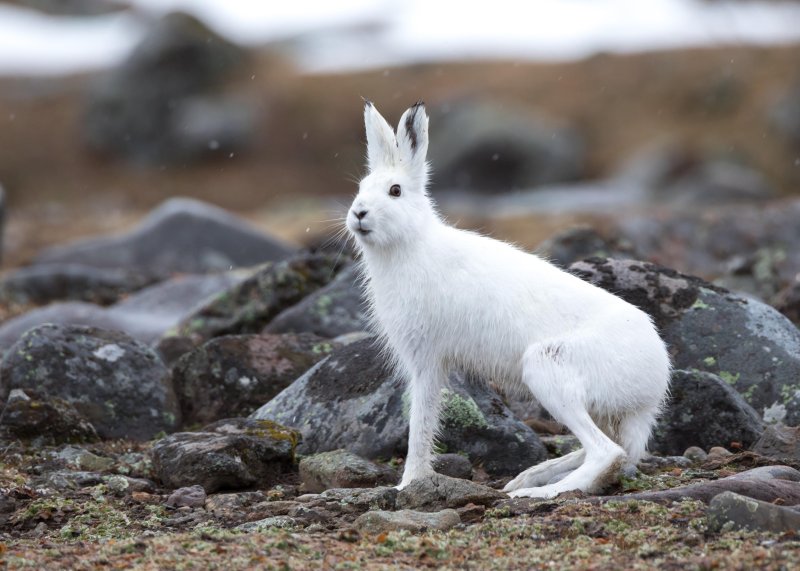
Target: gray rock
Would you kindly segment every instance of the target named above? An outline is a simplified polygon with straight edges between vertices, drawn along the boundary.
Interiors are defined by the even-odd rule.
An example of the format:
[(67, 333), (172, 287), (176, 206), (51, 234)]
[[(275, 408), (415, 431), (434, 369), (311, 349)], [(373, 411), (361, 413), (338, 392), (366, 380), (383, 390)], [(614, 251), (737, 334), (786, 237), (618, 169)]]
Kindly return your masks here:
[(368, 330), (368, 323), (362, 287), (359, 282), (358, 271), (354, 265), (340, 272), (331, 283), (311, 294), (294, 306), (288, 308), (276, 316), (263, 331), (273, 333), (294, 333), (309, 332), (323, 337), (332, 338), (348, 333)]
[(797, 326), (800, 327), (800, 280), (787, 286), (775, 295), (771, 301), (771, 305), (784, 315)]
[(5, 275), (0, 281), (0, 302), (22, 304), (45, 304), (55, 301), (67, 300), (91, 302), (101, 305), (107, 305), (117, 302), (124, 295), (129, 294), (151, 284), (153, 280), (141, 274), (123, 269), (114, 269), (96, 268), (75, 263), (61, 264), (38, 265), (22, 268)]
[(398, 491), (395, 487), (377, 487), (373, 488), (335, 488), (329, 489), (322, 493), (319, 497), (328, 502), (337, 502), (341, 505), (354, 511), (379, 510), (393, 510), (395, 508)]
[(96, 430), (70, 403), (58, 398), (43, 398), (32, 390), (12, 389), (0, 417), (0, 438), (7, 437), (24, 440), (33, 440), (40, 443), (52, 445), (97, 441), (98, 437)]
[(781, 459), (788, 459), (796, 461), (800, 461), (800, 427), (790, 427), (779, 425), (769, 425), (764, 432), (759, 440), (753, 445), (753, 452), (772, 458)]
[(117, 12), (126, 8), (123, 2), (103, 0), (16, 0), (15, 3), (44, 13), (62, 16), (93, 16)]
[(0, 491), (0, 524), (4, 525), (11, 514), (17, 510), (17, 501), (7, 491)]
[[(793, 282), (800, 269), (800, 226), (796, 223), (800, 215), (800, 199), (791, 199), (771, 203), (758, 208), (747, 205), (720, 206), (695, 212), (685, 212), (669, 216), (630, 216), (622, 218), (618, 223), (620, 233), (634, 244), (644, 259), (658, 260), (661, 264), (709, 279), (714, 279), (729, 273), (735, 273), (736, 288), (746, 287), (748, 292), (755, 295), (770, 291), (778, 291)], [(750, 285), (745, 280), (749, 275)]]
[(694, 463), (702, 463), (708, 458), (708, 454), (702, 448), (695, 446), (691, 446), (684, 451), (683, 456), (689, 460)]
[(54, 470), (34, 479), (32, 483), (38, 488), (45, 488), (57, 491), (72, 491), (87, 487), (97, 486), (103, 482), (102, 473), (79, 470)]
[[(233, 108), (233, 101), (208, 97), (220, 88), (245, 61), (244, 51), (219, 36), (194, 17), (183, 13), (171, 13), (155, 23), (141, 42), (120, 66), (98, 77), (91, 86), (83, 120), (84, 139), (89, 148), (95, 152), (123, 157), (136, 164), (157, 165), (235, 151), (247, 142), (255, 123), (242, 121), (240, 109)], [(219, 107), (211, 109), (213, 118), (198, 117), (197, 101), (207, 101), (206, 108), (215, 103)]]
[[(678, 501), (688, 498), (708, 503), (720, 493), (728, 491), (767, 502), (781, 501), (791, 505), (800, 504), (800, 472), (791, 467), (778, 465), (755, 468), (716, 480), (695, 483), (670, 489), (627, 494), (625, 500), (647, 501), (663, 503)], [(620, 496), (610, 496), (602, 499), (618, 501)]]
[(616, 236), (605, 235), (594, 228), (589, 226), (577, 226), (560, 232), (549, 238), (537, 246), (536, 253), (559, 267), (566, 268), (575, 262), (594, 257), (604, 257), (632, 259), (636, 257), (633, 245), (629, 242)]
[(238, 531), (251, 533), (254, 532), (262, 532), (270, 530), (274, 528), (284, 529), (296, 527), (298, 523), (294, 518), (287, 516), (273, 516), (258, 521), (248, 522), (238, 525), (234, 529)]
[(235, 154), (248, 148), (255, 134), (255, 126), (258, 119), (258, 108), (250, 99), (243, 97), (205, 95), (189, 97), (177, 103), (172, 110), (173, 118), (171, 135), (178, 140), (178, 146), (174, 146), (171, 154), (177, 158), (199, 158), (216, 156), (222, 158), (230, 159)]
[(433, 463), (433, 468), (436, 472), (450, 477), (471, 480), (472, 478), (472, 464), (467, 457), (458, 454), (439, 454), (435, 456)]
[(511, 397), (503, 394), (505, 404), (514, 415), (521, 420), (526, 421), (530, 419), (540, 419), (548, 414), (539, 402), (530, 394), (529, 399), (527, 395), (514, 395)]
[(760, 201), (774, 196), (774, 192), (763, 175), (745, 163), (725, 157), (703, 155), (690, 152), (681, 146), (666, 145), (646, 149), (627, 160), (612, 178), (613, 184), (644, 190), (648, 202), (656, 204), (669, 204), (673, 209), (709, 205), (716, 206), (727, 203)]
[(378, 534), (386, 532), (403, 530), (415, 533), (427, 531), (445, 531), (461, 523), (460, 515), (454, 509), (447, 509), (434, 513), (430, 513), (408, 510), (401, 510), (396, 512), (376, 511), (365, 513), (355, 520), (353, 526), (361, 532), (371, 534)]
[[(251, 417), (270, 419), (296, 428), (303, 433), (303, 442), (298, 450), (305, 455), (343, 448), (365, 458), (389, 458), (404, 454), (407, 448), (407, 401), (404, 396), (404, 383), (386, 369), (385, 361), (372, 338), (356, 342), (336, 350), (271, 401), (254, 413)], [(455, 374), (444, 397), (440, 446), (451, 452), (465, 452), (472, 462), (481, 462), (487, 472), (493, 475), (515, 474), (546, 457), (545, 451), (535, 433), (510, 413), (496, 393), (476, 382), (467, 382)]]
[(84, 448), (77, 446), (68, 445), (49, 455), (53, 465), (68, 467), (84, 471), (91, 471), (96, 472), (108, 470), (114, 465), (114, 460), (110, 458), (97, 455)]
[(795, 532), (800, 526), (800, 510), (794, 509), (755, 499), (732, 492), (724, 492), (711, 499), (707, 515), (710, 531), (733, 530), (765, 531), (774, 533)]
[(206, 511), (212, 514), (217, 518), (223, 518), (227, 519), (239, 517), (253, 505), (267, 500), (266, 495), (259, 491), (248, 491), (250, 492), (218, 493), (207, 497), (205, 504)]
[(33, 479), (32, 484), (37, 488), (46, 488), (58, 491), (72, 491), (101, 484), (105, 484), (109, 492), (118, 496), (123, 496), (135, 492), (142, 492), (153, 493), (156, 487), (152, 481), (145, 479), (128, 477), (116, 474), (103, 474), (98, 472), (69, 469), (63, 469), (47, 472), (39, 477)]
[(205, 427), (202, 431), (175, 433), (157, 442), (152, 450), (153, 466), (159, 480), (168, 487), (176, 488), (199, 485), (210, 494), (216, 491), (247, 488), (255, 486), (267, 487), (275, 483), (276, 479), (293, 469), (295, 447), (299, 437), (297, 432), (272, 422), (247, 419), (227, 419)]
[(184, 424), (201, 423), (205, 424), (224, 418), (248, 415), (278, 394), (322, 358), (339, 345), (310, 334), (296, 335), (234, 335), (215, 338), (180, 358), (173, 368), (173, 381), (180, 404)]
[(668, 347), (676, 369), (706, 371), (715, 374), (738, 391), (759, 414), (773, 407), (782, 408), (786, 413), (786, 422), (792, 425), (800, 421), (800, 332), (787, 318), (765, 304), (733, 294), (697, 278), (648, 263), (627, 260), (597, 259), (574, 263), (570, 269), (579, 276), (617, 295), (651, 315)]
[(1, 183), (0, 186), (0, 263), (2, 263), (3, 257), (3, 253), (5, 230), (6, 205), (5, 191)]
[(59, 398), (71, 403), (80, 414), (91, 423), (102, 438), (125, 438), (146, 440), (161, 431), (173, 431), (179, 423), (179, 412), (168, 370), (152, 350), (123, 333), (78, 326), (42, 325), (26, 333), (9, 350), (0, 364), (0, 398), (5, 398), (12, 388), (31, 389), (49, 397)]
[(47, 249), (37, 257), (35, 264), (75, 263), (98, 268), (122, 269), (163, 277), (178, 273), (202, 273), (227, 270), (286, 258), (294, 252), (293, 248), (252, 228), (241, 219), (215, 206), (189, 198), (174, 198), (166, 201), (148, 215), (136, 228), (125, 234), (88, 239)]
[(299, 462), (299, 472), (302, 485), (304, 491), (314, 493), (320, 492), (333, 488), (361, 488), (372, 487), (383, 484), (396, 484), (398, 475), (391, 470), (344, 450), (335, 450), (320, 453), (305, 457)]
[(800, 150), (800, 82), (797, 82), (785, 92), (782, 96), (769, 110), (769, 119), (774, 129), (796, 148)]
[(124, 495), (139, 492), (154, 493), (156, 489), (155, 483), (148, 479), (144, 478), (137, 478), (113, 474), (111, 475), (103, 476), (103, 481), (111, 492), (117, 495)]
[(737, 442), (747, 449), (762, 435), (764, 428), (759, 415), (735, 390), (716, 375), (707, 372), (675, 370), (672, 375), (670, 386), (670, 398), (666, 409), (659, 419), (649, 446), (650, 451), (665, 455), (681, 455), (689, 446), (699, 446), (706, 449), (719, 445), (730, 446), (731, 442)]
[(166, 505), (172, 507), (186, 507), (195, 508), (204, 506), (207, 498), (205, 490), (199, 485), (190, 486), (179, 488), (172, 492), (166, 501)]
[(302, 254), (287, 260), (262, 266), (243, 281), (222, 292), (196, 311), (182, 320), (175, 329), (168, 332), (165, 337), (186, 337), (196, 345), (220, 335), (258, 333), (279, 313), (331, 281), (340, 267), (336, 256), (321, 254)]
[(580, 136), (573, 130), (550, 120), (534, 116), (511, 107), (469, 102), (461, 102), (443, 108), (439, 114), (430, 150), (432, 163), (436, 165), (434, 181), (436, 188), (501, 192), (578, 179), (584, 172), (584, 145)]
[(708, 461), (727, 461), (728, 458), (733, 456), (733, 453), (728, 450), (727, 448), (719, 446), (714, 446), (709, 450), (707, 458)]
[(507, 498), (506, 494), (489, 487), (480, 484), (465, 480), (453, 478), (439, 474), (434, 475), (413, 481), (398, 493), (396, 506), (400, 509), (419, 509), (425, 511), (436, 511), (446, 508), (457, 508), (471, 503), (479, 505), (491, 505), (499, 500)]
[(81, 302), (58, 303), (23, 314), (0, 325), (0, 352), (5, 350), (18, 340), (23, 333), (45, 323), (64, 325), (81, 325), (125, 332), (138, 341), (149, 344), (156, 340), (211, 296), (241, 281), (244, 277), (240, 271), (204, 276), (196, 275), (180, 276), (146, 288), (110, 307), (103, 308), (93, 304)]

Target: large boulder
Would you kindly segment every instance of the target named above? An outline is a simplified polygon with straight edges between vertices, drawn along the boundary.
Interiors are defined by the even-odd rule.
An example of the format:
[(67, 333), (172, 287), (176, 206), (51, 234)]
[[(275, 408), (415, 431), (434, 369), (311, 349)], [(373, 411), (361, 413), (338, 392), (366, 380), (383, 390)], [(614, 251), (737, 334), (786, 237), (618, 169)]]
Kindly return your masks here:
[(617, 236), (602, 232), (590, 226), (581, 225), (559, 232), (539, 244), (536, 249), (536, 253), (559, 267), (566, 268), (573, 263), (584, 259), (593, 257), (630, 258), (635, 257), (635, 251), (631, 243)]
[(782, 460), (788, 460), (795, 463), (800, 462), (800, 427), (797, 426), (789, 427), (781, 425), (769, 425), (758, 441), (753, 445), (753, 451), (761, 455)]
[(251, 227), (239, 218), (215, 206), (188, 198), (173, 198), (165, 202), (149, 214), (136, 228), (124, 234), (87, 239), (70, 244), (48, 248), (36, 258), (36, 264), (73, 263), (100, 268), (115, 268), (163, 277), (178, 273), (202, 273), (227, 270), (286, 258), (293, 253), (294, 248)]
[(706, 449), (716, 446), (730, 447), (733, 441), (748, 449), (760, 437), (764, 429), (760, 416), (731, 386), (717, 376), (708, 372), (679, 370), (673, 372), (670, 387), (670, 400), (656, 427), (649, 447), (651, 451), (666, 455), (677, 456), (693, 445)]
[(299, 436), (297, 432), (272, 422), (238, 418), (223, 420), (208, 426), (197, 432), (184, 432), (172, 434), (156, 443), (152, 450), (153, 468), (160, 481), (168, 487), (175, 488), (199, 485), (208, 493), (224, 490), (272, 486), (284, 474), (293, 470), (295, 449)]
[(30, 389), (44, 396), (62, 399), (72, 404), (79, 413), (93, 425), (101, 437), (146, 440), (162, 431), (173, 431), (179, 425), (179, 412), (168, 369), (151, 349), (123, 333), (79, 326), (66, 326), (46, 324), (26, 332), (10, 349), (0, 363), (0, 399), (5, 399), (12, 389)]
[(124, 10), (126, 7), (124, 3), (116, 0), (109, 1), (107, 0), (16, 0), (11, 4), (17, 4), (22, 6), (49, 14), (63, 16), (94, 16)]
[[(369, 459), (386, 458), (405, 454), (407, 446), (409, 400), (405, 395), (405, 383), (387, 369), (385, 357), (371, 337), (335, 350), (331, 355), (316, 365), (275, 398), (253, 414), (253, 418), (273, 420), (300, 430), (304, 436), (299, 451), (305, 455), (342, 448)], [(547, 453), (535, 433), (508, 410), (499, 396), (484, 385), (473, 380), (468, 382), (458, 375), (452, 375), (449, 389), (445, 389), (442, 413), (442, 429), (438, 445), (450, 452), (465, 452), (473, 462), (480, 462), (488, 473), (494, 475), (513, 475), (545, 458)]]
[(0, 325), (0, 354), (15, 343), (24, 332), (46, 323), (65, 325), (81, 325), (125, 332), (135, 339), (147, 344), (154, 342), (212, 296), (238, 283), (249, 274), (241, 270), (219, 274), (179, 276), (136, 292), (125, 299), (107, 308), (84, 302), (71, 302), (57, 303), (27, 312)]
[(72, 404), (58, 398), (43, 398), (32, 390), (12, 389), (0, 417), (0, 439), (7, 437), (50, 444), (77, 443), (97, 440), (97, 434), (93, 426), (79, 414)]
[(693, 369), (713, 373), (737, 390), (752, 407), (762, 415), (767, 411), (790, 424), (800, 423), (800, 332), (786, 317), (763, 303), (734, 294), (697, 278), (652, 264), (636, 261), (595, 258), (572, 264), (571, 271), (592, 283), (617, 295), (651, 315), (669, 349), (675, 368), (688, 370)]
[(317, 362), (331, 352), (336, 345), (312, 334), (300, 334), (272, 335), (264, 334), (226, 336), (215, 338), (180, 358), (173, 368), (173, 380), (180, 404), (184, 424), (189, 425), (196, 423), (206, 424), (220, 419), (248, 415), (278, 394)]
[(331, 338), (358, 331), (368, 330), (368, 320), (363, 289), (358, 270), (354, 265), (341, 271), (331, 283), (311, 294), (297, 304), (288, 308), (276, 316), (263, 331), (273, 333), (296, 333), (309, 332), (324, 337)]
[(648, 202), (686, 208), (701, 205), (719, 205), (725, 203), (758, 201), (774, 197), (774, 192), (763, 175), (744, 162), (716, 156), (710, 156), (688, 151), (684, 146), (672, 145), (661, 145), (654, 147), (646, 148), (630, 157), (612, 177), (612, 182), (618, 186), (642, 190)]
[(153, 282), (152, 278), (139, 273), (120, 268), (113, 269), (92, 267), (74, 263), (27, 266), (7, 274), (0, 279), (0, 302), (6, 303), (43, 305), (54, 301), (67, 300), (82, 301), (105, 305), (117, 302), (123, 296), (139, 290)]
[(795, 82), (769, 110), (769, 119), (774, 129), (784, 137), (786, 141), (792, 145), (797, 149), (800, 149), (800, 82)]
[(189, 339), (196, 345), (218, 336), (232, 334), (258, 333), (279, 313), (331, 281), (340, 268), (338, 257), (326, 254), (303, 254), (284, 261), (264, 265), (243, 281), (218, 295), (180, 322), (173, 330), (169, 331), (165, 337), (181, 337)]
[(774, 307), (788, 318), (796, 325), (800, 328), (800, 279), (777, 293), (773, 298), (771, 304)]
[(519, 109), (474, 102), (453, 103), (441, 111), (433, 137), (430, 153), (432, 163), (436, 165), (434, 180), (436, 188), (504, 192), (578, 179), (584, 172), (584, 145), (581, 137), (573, 130), (554, 121), (531, 115)]
[[(220, 36), (194, 17), (183, 13), (173, 13), (154, 23), (141, 42), (120, 66), (98, 77), (90, 87), (83, 124), (84, 138), (91, 151), (124, 157), (133, 163), (156, 165), (196, 158), (211, 154), (228, 154), (246, 145), (254, 130), (253, 111), (245, 105), (234, 105), (232, 100), (222, 98), (216, 94), (246, 59), (245, 52)], [(206, 112), (200, 112), (198, 105), (205, 107)]]
[(800, 267), (800, 199), (789, 199), (758, 208), (746, 205), (709, 208), (694, 212), (623, 217), (618, 223), (620, 233), (635, 245), (642, 258), (710, 280), (730, 273), (727, 287), (763, 297), (793, 283)]
[(3, 250), (5, 230), (6, 205), (5, 192), (2, 183), (0, 186), (0, 263), (2, 263), (3, 257)]

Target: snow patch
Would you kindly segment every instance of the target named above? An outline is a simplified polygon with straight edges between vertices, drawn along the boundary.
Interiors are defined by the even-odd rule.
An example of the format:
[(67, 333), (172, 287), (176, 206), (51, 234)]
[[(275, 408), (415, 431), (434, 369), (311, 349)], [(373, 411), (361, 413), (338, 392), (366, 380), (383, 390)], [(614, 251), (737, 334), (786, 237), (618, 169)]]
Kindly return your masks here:
[(599, 52), (627, 52), (729, 44), (775, 45), (800, 41), (800, 4), (792, 2), (708, 2), (700, 0), (546, 0), (535, 2), (494, 0), (490, 9), (470, 9), (460, 0), (406, 0), (400, 3), (390, 0), (297, 0), (287, 3), (244, 0), (128, 0), (137, 10), (89, 18), (54, 16), (19, 7), (0, 5), (0, 74), (52, 75), (112, 67), (122, 61), (146, 33), (148, 21), (178, 9), (197, 16), (220, 34), (244, 45), (259, 45), (270, 42), (283, 42), (306, 72), (338, 72), (430, 61), (497, 58), (511, 59), (566, 60), (586, 57)]

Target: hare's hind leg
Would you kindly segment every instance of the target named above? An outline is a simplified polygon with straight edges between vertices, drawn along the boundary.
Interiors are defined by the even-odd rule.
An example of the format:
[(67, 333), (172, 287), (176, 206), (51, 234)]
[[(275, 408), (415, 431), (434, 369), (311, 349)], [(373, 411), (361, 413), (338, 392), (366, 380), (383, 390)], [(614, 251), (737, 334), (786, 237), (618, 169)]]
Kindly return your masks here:
[(656, 422), (659, 411), (659, 406), (655, 405), (624, 417), (619, 425), (618, 431), (620, 443), (627, 453), (629, 466), (635, 468), (637, 464), (646, 454), (646, 449), (653, 427)]
[(571, 364), (569, 340), (535, 344), (528, 348), (523, 359), (523, 381), (530, 389), (534, 395), (556, 420), (566, 426), (581, 442), (585, 457), (582, 464), (556, 483), (542, 486), (518, 488), (511, 492), (512, 497), (553, 497), (565, 491), (578, 490), (589, 492), (597, 491), (615, 479), (626, 460), (626, 452), (597, 426), (589, 415), (587, 404), (587, 381), (581, 371)]
[(566, 474), (578, 468), (584, 461), (585, 453), (583, 449), (574, 451), (563, 456), (542, 462), (531, 467), (522, 472), (505, 486), (503, 492), (509, 492), (520, 489), (541, 486), (547, 484), (553, 479)]

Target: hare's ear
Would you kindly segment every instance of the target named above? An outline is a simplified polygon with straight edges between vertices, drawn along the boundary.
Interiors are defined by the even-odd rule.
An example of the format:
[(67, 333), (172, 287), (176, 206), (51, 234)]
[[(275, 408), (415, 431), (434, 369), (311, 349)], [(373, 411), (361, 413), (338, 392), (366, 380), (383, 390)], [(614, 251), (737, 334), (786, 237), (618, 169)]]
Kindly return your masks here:
[(367, 143), (367, 150), (368, 166), (371, 171), (381, 166), (394, 166), (398, 160), (397, 141), (393, 130), (370, 101), (366, 101), (364, 113)]
[(405, 164), (412, 174), (423, 174), (426, 170), (426, 159), (428, 144), (428, 125), (429, 121), (423, 101), (419, 101), (407, 110), (401, 117), (397, 132), (398, 148), (401, 162)]

